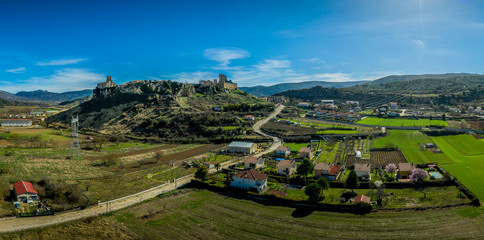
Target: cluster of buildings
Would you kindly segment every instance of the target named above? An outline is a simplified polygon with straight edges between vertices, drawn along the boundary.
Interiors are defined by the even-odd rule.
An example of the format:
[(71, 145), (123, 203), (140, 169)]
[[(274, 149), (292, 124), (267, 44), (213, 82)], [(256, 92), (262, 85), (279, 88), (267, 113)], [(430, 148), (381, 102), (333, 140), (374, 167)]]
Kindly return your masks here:
[(324, 110), (317, 108), (313, 110), (315, 111), (309, 111), (307, 112), (307, 116), (318, 118), (328, 119), (332, 120), (351, 121), (357, 121), (361, 119), (361, 115), (357, 112), (345, 112), (328, 110)]
[(28, 127), (32, 126), (32, 119), (1, 119), (1, 126), (4, 127)]

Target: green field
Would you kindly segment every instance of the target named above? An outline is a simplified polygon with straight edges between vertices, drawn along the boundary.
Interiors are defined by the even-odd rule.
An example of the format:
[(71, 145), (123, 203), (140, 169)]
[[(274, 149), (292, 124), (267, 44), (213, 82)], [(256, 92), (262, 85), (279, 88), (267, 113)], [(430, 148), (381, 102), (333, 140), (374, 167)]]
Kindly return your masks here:
[(305, 147), (309, 146), (308, 145), (308, 143), (284, 143), (284, 146), (289, 146), (292, 152), (299, 152), (300, 148)]
[(321, 130), (323, 131), (318, 131), (317, 134), (325, 134), (332, 135), (349, 134), (357, 134), (360, 132), (356, 130)]
[(471, 136), (463, 135), (454, 136), (432, 137), (432, 139), (446, 155), (456, 163), (451, 165), (444, 165), (443, 168), (454, 176), (473, 192), (482, 200), (484, 199), (484, 143)]
[(449, 126), (447, 122), (440, 120), (418, 119), (420, 120), (408, 119), (394, 119), (376, 118), (371, 117), (363, 119), (355, 123), (371, 125), (390, 126), (428, 126), (432, 125)]
[(155, 199), (117, 212), (86, 220), (20, 233), (1, 234), (0, 237), (18, 239), (130, 239), (478, 239), (483, 237), (484, 221), (483, 208), (468, 207), (427, 211), (381, 212), (360, 215), (348, 213), (325, 212), (306, 210), (302, 208), (285, 207), (234, 198), (207, 191), (193, 191), (178, 195)]
[(413, 130), (389, 130), (386, 137), (376, 139), (371, 142), (371, 147), (375, 148), (379, 148), (383, 147), (388, 144), (393, 144), (397, 146), (402, 152), (406, 158), (408, 162), (413, 162), (417, 164), (422, 163), (432, 163), (436, 162), (440, 164), (449, 164), (455, 162), (445, 154), (439, 153), (434, 153), (430, 151), (422, 150), (419, 145), (427, 143), (433, 143), (432, 139), (428, 136), (424, 134), (419, 131)]

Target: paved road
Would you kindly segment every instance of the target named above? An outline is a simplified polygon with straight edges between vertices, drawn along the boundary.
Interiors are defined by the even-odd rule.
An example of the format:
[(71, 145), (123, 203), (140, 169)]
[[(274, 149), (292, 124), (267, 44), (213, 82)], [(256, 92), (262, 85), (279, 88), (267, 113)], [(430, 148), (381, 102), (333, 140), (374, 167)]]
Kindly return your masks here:
[[(190, 182), (193, 178), (193, 174), (178, 178), (175, 182), (167, 183), (161, 185), (138, 193), (113, 200), (101, 203), (96, 206), (89, 207), (83, 210), (60, 213), (50, 216), (23, 218), (10, 218), (0, 219), (0, 233), (13, 232), (50, 226), (100, 215), (108, 212), (122, 209), (153, 198), (163, 193), (173, 190)], [(278, 138), (259, 131), (261, 126), (281, 112), (284, 107), (281, 105), (267, 118), (260, 121), (254, 124), (254, 131), (255, 131), (262, 135), (272, 137), (274, 141), (271, 147), (258, 154), (261, 155), (274, 150), (281, 144), (281, 140)], [(222, 167), (235, 163), (233, 162), (229, 162), (222, 164)], [(240, 159), (237, 161), (244, 161)], [(213, 168), (211, 172), (215, 171)]]

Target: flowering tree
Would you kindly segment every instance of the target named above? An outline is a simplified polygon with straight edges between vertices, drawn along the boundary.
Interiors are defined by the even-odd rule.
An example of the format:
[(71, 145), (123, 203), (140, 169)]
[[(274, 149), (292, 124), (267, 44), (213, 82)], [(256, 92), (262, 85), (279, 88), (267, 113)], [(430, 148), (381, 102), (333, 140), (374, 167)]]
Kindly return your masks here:
[(393, 181), (394, 179), (394, 173), (396, 172), (397, 166), (395, 164), (391, 163), (389, 164), (385, 167), (385, 171), (390, 174), (390, 181)]
[(426, 194), (425, 189), (426, 185), (424, 181), (424, 180), (428, 178), (428, 174), (425, 170), (417, 168), (416, 168), (412, 170), (410, 177), (411, 180), (414, 181), (417, 189), (424, 194), (424, 199), (426, 198)]
[(397, 166), (395, 164), (391, 163), (389, 164), (385, 167), (385, 171), (388, 173), (395, 173), (397, 168)]
[(428, 178), (428, 174), (425, 170), (418, 168), (414, 168), (411, 173), (410, 178), (412, 181), (419, 182), (423, 181)]

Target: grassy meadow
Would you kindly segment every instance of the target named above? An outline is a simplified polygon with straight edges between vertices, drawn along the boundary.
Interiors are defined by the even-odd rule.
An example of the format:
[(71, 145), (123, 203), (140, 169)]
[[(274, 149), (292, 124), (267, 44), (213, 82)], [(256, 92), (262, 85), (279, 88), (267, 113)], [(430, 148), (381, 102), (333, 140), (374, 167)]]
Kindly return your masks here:
[(431, 143), (433, 142), (432, 138), (426, 135), (419, 131), (413, 130), (388, 130), (387, 136), (380, 138), (375, 139), (371, 141), (371, 147), (375, 148), (379, 148), (384, 147), (388, 144), (393, 144), (397, 146), (402, 152), (407, 160), (407, 161), (417, 163), (415, 164), (426, 163), (430, 163), (437, 162), (442, 165), (454, 163), (454, 161), (445, 154), (439, 153), (434, 153), (430, 151), (422, 150), (420, 146), (426, 143)]
[(484, 199), (484, 143), (468, 135), (458, 135), (456, 136), (432, 137), (432, 139), (447, 156), (455, 162), (455, 164), (442, 166), (446, 170), (454, 176), (473, 192), (482, 200)]
[(449, 126), (447, 122), (445, 121), (440, 120), (418, 119), (419, 120), (411, 119), (391, 119), (379, 118), (369, 117), (364, 119), (357, 122), (355, 123), (371, 125), (390, 126), (409, 126), (414, 127), (435, 125), (444, 126)]
[(91, 219), (21, 233), (1, 234), (0, 238), (20, 237), (27, 239), (34, 239), (46, 237), (62, 239), (85, 238), (97, 239), (104, 238), (129, 239), (324, 239), (328, 238), (345, 239), (466, 239), (481, 238), (484, 233), (484, 213), (482, 208), (468, 207), (427, 211), (379, 212), (362, 215), (343, 213), (313, 211), (301, 208), (274, 206), (269, 203), (262, 204), (252, 201), (233, 198), (207, 191), (189, 191), (181, 194), (154, 199), (114, 213)]

